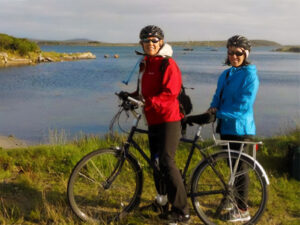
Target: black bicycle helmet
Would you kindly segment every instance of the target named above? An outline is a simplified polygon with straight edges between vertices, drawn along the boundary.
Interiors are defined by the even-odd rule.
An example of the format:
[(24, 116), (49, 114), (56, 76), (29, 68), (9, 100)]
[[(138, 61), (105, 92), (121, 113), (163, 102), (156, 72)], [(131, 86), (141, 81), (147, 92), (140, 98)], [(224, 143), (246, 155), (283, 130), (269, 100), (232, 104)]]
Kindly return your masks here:
[[(250, 61), (248, 59), (249, 54), (251, 50), (251, 44), (249, 40), (245, 37), (240, 35), (236, 35), (228, 39), (226, 47), (227, 47), (227, 50), (230, 47), (234, 47), (243, 48), (244, 50), (245, 58), (242, 64), (243, 66), (245, 65), (249, 65), (250, 63)], [(225, 65), (231, 65), (230, 62), (228, 55), (225, 61)]]
[(231, 47), (229, 46), (239, 47), (249, 51), (251, 50), (251, 44), (247, 38), (243, 36), (239, 35), (236, 35), (228, 39), (227, 44), (227, 48)]
[(160, 40), (164, 39), (164, 34), (162, 30), (162, 29), (157, 26), (153, 25), (149, 25), (145, 27), (140, 31), (140, 35), (139, 36), (141, 40), (149, 37), (156, 37), (160, 39)]

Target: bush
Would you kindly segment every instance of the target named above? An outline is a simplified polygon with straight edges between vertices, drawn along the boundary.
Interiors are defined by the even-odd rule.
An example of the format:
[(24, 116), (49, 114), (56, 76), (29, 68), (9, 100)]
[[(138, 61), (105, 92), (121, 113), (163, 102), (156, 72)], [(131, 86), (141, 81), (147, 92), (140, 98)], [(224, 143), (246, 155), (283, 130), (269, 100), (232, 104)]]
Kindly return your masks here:
[(40, 50), (39, 46), (35, 43), (23, 38), (22, 39), (13, 37), (5, 34), (0, 34), (0, 51), (6, 50), (7, 51), (11, 51), (19, 53), (22, 56), (27, 55), (31, 52), (35, 52), (40, 51)]

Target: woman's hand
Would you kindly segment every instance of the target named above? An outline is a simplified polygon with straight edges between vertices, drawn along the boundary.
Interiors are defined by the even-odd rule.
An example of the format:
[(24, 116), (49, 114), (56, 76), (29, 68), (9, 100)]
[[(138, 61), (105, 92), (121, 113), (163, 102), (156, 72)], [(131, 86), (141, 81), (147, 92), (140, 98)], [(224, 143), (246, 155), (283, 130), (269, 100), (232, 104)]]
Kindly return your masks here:
[(209, 113), (215, 114), (216, 113), (218, 109), (213, 107), (210, 108), (206, 111)]

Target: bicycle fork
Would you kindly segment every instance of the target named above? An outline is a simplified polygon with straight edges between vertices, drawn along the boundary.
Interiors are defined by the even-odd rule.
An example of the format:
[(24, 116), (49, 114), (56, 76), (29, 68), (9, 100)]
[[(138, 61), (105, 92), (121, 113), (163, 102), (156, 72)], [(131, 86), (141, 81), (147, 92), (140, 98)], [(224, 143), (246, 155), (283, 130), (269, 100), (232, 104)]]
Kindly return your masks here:
[(110, 176), (108, 177), (106, 181), (102, 182), (102, 186), (105, 190), (109, 189), (111, 185), (116, 178), (119, 174), (122, 169), (124, 163), (126, 158), (125, 150), (118, 147), (115, 149), (121, 152), (118, 153), (120, 154), (120, 158), (117, 163), (115, 168), (112, 172)]

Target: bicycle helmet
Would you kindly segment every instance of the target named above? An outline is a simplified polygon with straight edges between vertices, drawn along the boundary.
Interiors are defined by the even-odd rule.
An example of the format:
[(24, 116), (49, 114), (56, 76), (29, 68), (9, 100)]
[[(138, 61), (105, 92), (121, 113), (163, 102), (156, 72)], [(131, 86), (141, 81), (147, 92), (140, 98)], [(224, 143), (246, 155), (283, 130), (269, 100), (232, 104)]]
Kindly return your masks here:
[(140, 35), (139, 36), (141, 40), (149, 37), (156, 37), (160, 39), (161, 40), (165, 39), (164, 38), (164, 34), (162, 30), (162, 29), (157, 26), (153, 25), (149, 25), (145, 27), (140, 31)]
[[(250, 63), (249, 59), (248, 61), (249, 54), (251, 50), (251, 44), (249, 40), (245, 37), (241, 35), (236, 35), (228, 39), (226, 47), (228, 48), (231, 47), (243, 48), (244, 49), (245, 59), (242, 65), (249, 65)], [(225, 61), (225, 65), (230, 65), (230, 61), (228, 57), (228, 55)]]
[(251, 44), (247, 38), (243, 36), (239, 35), (236, 35), (228, 39), (227, 44), (227, 48), (231, 47), (229, 46), (239, 47), (249, 51), (251, 50)]

